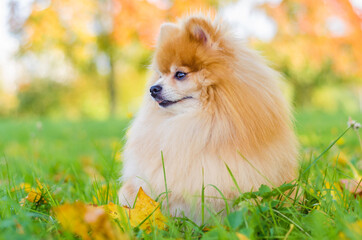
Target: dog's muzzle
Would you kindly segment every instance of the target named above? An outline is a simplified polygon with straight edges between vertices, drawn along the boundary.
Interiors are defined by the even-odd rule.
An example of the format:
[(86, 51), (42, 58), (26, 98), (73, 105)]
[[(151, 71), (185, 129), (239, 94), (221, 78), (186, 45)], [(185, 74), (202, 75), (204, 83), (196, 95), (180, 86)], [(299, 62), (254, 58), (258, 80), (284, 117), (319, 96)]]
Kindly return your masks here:
[(160, 85), (155, 85), (151, 87), (150, 90), (151, 95), (158, 104), (162, 107), (166, 107), (179, 102), (186, 99), (192, 98), (191, 96), (187, 96), (177, 100), (173, 101), (164, 99), (161, 93), (162, 91), (162, 86)]
[(151, 96), (156, 99), (157, 98), (161, 98), (161, 96), (162, 86), (160, 85), (155, 85), (151, 87), (150, 90)]

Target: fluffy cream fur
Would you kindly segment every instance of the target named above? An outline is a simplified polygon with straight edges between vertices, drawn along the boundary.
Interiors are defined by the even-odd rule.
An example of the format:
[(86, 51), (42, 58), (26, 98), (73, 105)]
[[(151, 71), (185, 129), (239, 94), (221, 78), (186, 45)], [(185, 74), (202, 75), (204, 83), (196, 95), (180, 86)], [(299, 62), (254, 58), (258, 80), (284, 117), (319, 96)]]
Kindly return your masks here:
[[(218, 187), (229, 200), (239, 195), (225, 164), (229, 166), (242, 191), (257, 190), (261, 184), (278, 185), (292, 180), (295, 176), (297, 152), (297, 142), (292, 128), (289, 108), (278, 86), (279, 74), (268, 67), (264, 60), (254, 51), (249, 49), (232, 32), (230, 27), (221, 20), (198, 15), (185, 18), (176, 24), (167, 23), (162, 25), (152, 65), (154, 75), (149, 81), (143, 104), (130, 129), (129, 136), (123, 152), (124, 166), (122, 176), (123, 186), (119, 192), (120, 203), (127, 205), (132, 205), (140, 185), (153, 198), (166, 191), (161, 158), (161, 150), (164, 157), (171, 213), (176, 215), (182, 212), (196, 220), (200, 220), (200, 199), (202, 183), (206, 185), (212, 184)], [(163, 89), (163, 97), (173, 102), (185, 97), (189, 97), (167, 107), (162, 107), (150, 96), (148, 88), (153, 85), (161, 85)], [(213, 187), (208, 186), (205, 190), (208, 204), (216, 211), (223, 208), (224, 201), (211, 197), (221, 197)], [(178, 70), (188, 74), (184, 80), (175, 80), (175, 74)], [(251, 163), (253, 167), (238, 154), (238, 150)]]

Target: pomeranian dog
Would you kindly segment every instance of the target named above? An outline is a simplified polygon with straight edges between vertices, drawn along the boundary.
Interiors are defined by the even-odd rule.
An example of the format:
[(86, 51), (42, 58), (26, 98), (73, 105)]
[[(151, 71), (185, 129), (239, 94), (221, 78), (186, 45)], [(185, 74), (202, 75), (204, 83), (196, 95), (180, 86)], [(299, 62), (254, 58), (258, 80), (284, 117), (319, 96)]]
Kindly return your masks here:
[[(149, 81), (142, 107), (131, 126), (123, 153), (124, 163), (122, 177), (123, 185), (119, 193), (120, 204), (132, 206), (140, 186), (151, 197), (165, 196), (165, 177), (166, 179), (170, 213), (175, 216), (183, 214), (199, 222), (201, 214), (201, 192), (204, 184), (205, 203), (216, 213), (225, 207), (225, 203), (218, 190), (220, 190), (226, 199), (232, 199), (240, 195), (239, 190), (245, 192), (258, 189), (261, 185), (278, 186), (295, 178), (297, 163), (297, 143), (292, 124), (289, 107), (279, 88), (279, 74), (268, 66), (264, 60), (254, 51), (246, 47), (241, 39), (235, 36), (229, 26), (219, 18), (212, 18), (201, 15), (195, 15), (184, 18), (176, 24), (166, 22), (161, 27), (152, 63), (153, 74)], [(230, 168), (233, 178), (226, 167)], [(233, 181), (234, 176), (238, 186)]]

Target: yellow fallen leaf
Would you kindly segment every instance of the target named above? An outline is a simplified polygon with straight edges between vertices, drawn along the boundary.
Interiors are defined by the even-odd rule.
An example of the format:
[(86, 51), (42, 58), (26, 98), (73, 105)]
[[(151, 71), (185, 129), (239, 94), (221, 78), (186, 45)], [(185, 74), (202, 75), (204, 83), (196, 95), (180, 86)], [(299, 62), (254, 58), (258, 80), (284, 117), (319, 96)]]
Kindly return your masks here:
[[(35, 203), (41, 202), (39, 201), (42, 200), (42, 193), (40, 192), (34, 191), (30, 191), (26, 198), (25, 199), (30, 202)], [(46, 202), (45, 199), (44, 202)]]
[[(111, 202), (106, 205), (98, 206), (89, 205), (79, 202), (72, 204), (66, 204), (53, 208), (56, 218), (64, 229), (86, 240), (91, 239), (126, 239), (129, 237), (119, 231), (122, 227), (123, 231), (129, 230), (129, 224), (132, 227), (138, 227), (148, 233), (154, 228), (165, 229), (166, 227), (165, 223), (166, 217), (161, 212), (160, 207), (161, 205), (153, 200), (140, 188), (137, 197), (135, 208), (131, 209), (125, 207), (121, 207)], [(112, 218), (120, 224), (121, 228), (120, 228), (110, 219)]]
[(30, 184), (24, 183), (25, 184), (20, 184), (19, 187), (23, 188), (28, 194), (25, 198), (21, 199), (20, 203), (22, 207), (24, 205), (26, 201), (40, 205), (47, 204), (48, 202), (47, 200), (49, 192), (48, 191), (49, 187), (40, 183), (40, 181), (36, 179), (37, 184), (38, 186), (36, 189), (32, 188)]
[(64, 204), (53, 209), (57, 220), (61, 224), (64, 229), (80, 237), (85, 240), (95, 239), (99, 240), (103, 240), (110, 239), (108, 240), (129, 239), (126, 235), (120, 232), (119, 228), (117, 227), (103, 208), (85, 204), (80, 202), (77, 202), (73, 204)]
[(82, 203), (74, 203), (73, 205), (69, 204), (65, 204), (60, 206), (53, 209), (55, 214), (55, 216), (64, 229), (78, 235), (84, 239), (89, 239), (88, 231), (88, 227), (84, 222), (84, 220), (83, 220), (86, 209), (85, 205)]
[(11, 190), (12, 192), (16, 191), (23, 190), (28, 193), (32, 190), (31, 185), (28, 183), (22, 183), (17, 186), (12, 188)]
[(211, 231), (212, 229), (212, 227), (206, 226), (204, 227), (203, 227), (202, 231), (205, 232)]
[(35, 190), (31, 190), (25, 198), (21, 199), (20, 204), (21, 206), (25, 206), (24, 205), (26, 201), (37, 204), (38, 205), (46, 204), (47, 202), (43, 193), (44, 192), (42, 192)]
[(45, 192), (49, 190), (50, 189), (49, 185), (42, 184), (37, 178), (36, 181), (38, 186), (37, 188), (37, 192)]
[(236, 235), (239, 240), (249, 240), (249, 238), (243, 234), (237, 232)]
[(136, 199), (135, 208), (131, 209), (124, 207), (127, 211), (130, 221), (132, 227), (138, 227), (143, 230), (147, 232), (151, 232), (152, 227), (156, 227), (160, 229), (166, 229), (165, 221), (166, 223), (166, 217), (162, 213), (160, 209), (160, 203), (158, 203), (151, 198), (144, 192), (142, 188), (140, 188)]
[(121, 221), (122, 219), (121, 212), (119, 211), (124, 211), (124, 209), (119, 207), (119, 206), (111, 202), (110, 202), (106, 205), (101, 206), (103, 207), (103, 208), (109, 216), (111, 216), (113, 219)]

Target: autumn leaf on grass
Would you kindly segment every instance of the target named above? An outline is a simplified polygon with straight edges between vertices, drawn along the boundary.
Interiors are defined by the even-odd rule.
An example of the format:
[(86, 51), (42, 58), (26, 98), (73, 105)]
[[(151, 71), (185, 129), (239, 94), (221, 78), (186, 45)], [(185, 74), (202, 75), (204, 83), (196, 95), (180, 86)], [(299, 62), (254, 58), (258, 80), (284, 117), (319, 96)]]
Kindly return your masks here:
[(36, 180), (37, 182), (38, 187), (36, 189), (31, 187), (30, 184), (25, 183), (25, 184), (21, 186), (24, 187), (24, 191), (28, 193), (28, 195), (20, 201), (21, 206), (23, 206), (27, 203), (31, 204), (31, 207), (34, 208), (38, 209), (40, 207), (44, 208), (43, 210), (47, 211), (51, 208), (50, 207), (48, 199), (50, 196), (48, 191), (49, 187), (48, 186), (44, 187), (39, 180)]
[(236, 235), (239, 240), (249, 240), (249, 238), (243, 234), (242, 234), (238, 232), (237, 231)]
[(166, 217), (162, 213), (160, 209), (161, 205), (148, 196), (143, 190), (144, 189), (140, 188), (136, 200), (135, 206), (132, 210), (126, 207), (123, 208), (127, 209), (126, 213), (128, 214), (130, 221), (131, 227), (138, 227), (143, 230), (144, 230), (148, 233), (151, 232), (153, 226), (159, 229), (166, 229), (165, 221), (166, 223)]
[(122, 214), (125, 214), (125, 209), (111, 202), (106, 205), (101, 206), (106, 212), (109, 216), (110, 216), (115, 220), (122, 221)]
[(73, 204), (64, 204), (55, 208), (53, 208), (56, 218), (62, 226), (64, 230), (68, 231), (80, 237), (85, 240), (93, 239), (102, 240), (108, 240), (128, 239), (128, 237), (122, 233), (121, 233), (119, 229), (111, 219), (110, 217), (103, 208), (85, 204), (80, 202), (77, 202)]
[(131, 209), (127, 207), (120, 207), (111, 202), (106, 205), (101, 206), (111, 217), (119, 222), (125, 228), (123, 229), (128, 229), (129, 224), (134, 228), (138, 227), (143, 230), (150, 234), (152, 228), (156, 227), (159, 229), (166, 229), (165, 221), (166, 223), (166, 217), (162, 213), (160, 209), (160, 203), (158, 203), (151, 198), (140, 188), (136, 199), (135, 208)]
[(21, 183), (17, 186), (12, 188), (11, 191), (11, 192), (15, 192), (18, 191), (23, 190), (27, 193), (29, 193), (32, 189), (31, 185), (28, 183)]
[(130, 221), (128, 217), (129, 213), (128, 212), (128, 208), (122, 207), (111, 202), (110, 202), (106, 205), (98, 206), (98, 207), (103, 209), (117, 224), (121, 229), (124, 232), (131, 232), (132, 230), (132, 226), (130, 225)]
[(161, 212), (160, 207), (161, 205), (153, 200), (140, 188), (135, 205), (133, 209), (126, 207), (121, 207), (111, 202), (106, 205), (100, 206), (88, 205), (83, 203), (77, 202), (73, 204), (66, 204), (53, 208), (56, 218), (65, 230), (77, 235), (84, 239), (124, 239), (125, 235), (121, 233), (120, 228), (110, 219), (112, 218), (119, 224), (124, 231), (129, 231), (129, 225), (134, 228), (138, 227), (148, 233), (150, 233), (153, 228), (165, 229), (166, 218)]
[(30, 191), (28, 195), (25, 197), (25, 201), (26, 200), (33, 203), (41, 203), (41, 202), (45, 203), (47, 202), (44, 197), (41, 192), (35, 191)]

